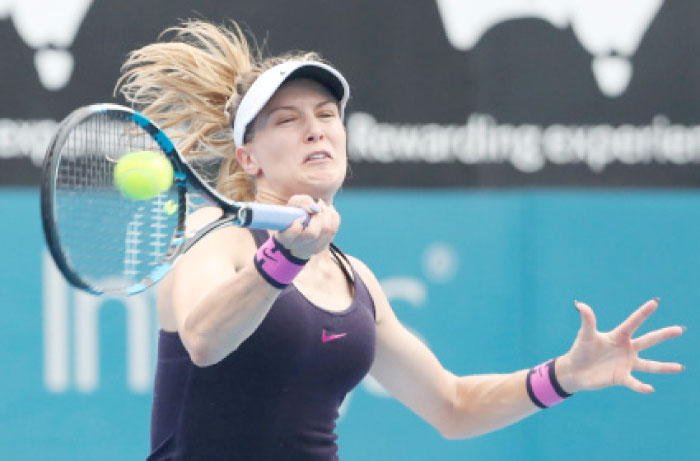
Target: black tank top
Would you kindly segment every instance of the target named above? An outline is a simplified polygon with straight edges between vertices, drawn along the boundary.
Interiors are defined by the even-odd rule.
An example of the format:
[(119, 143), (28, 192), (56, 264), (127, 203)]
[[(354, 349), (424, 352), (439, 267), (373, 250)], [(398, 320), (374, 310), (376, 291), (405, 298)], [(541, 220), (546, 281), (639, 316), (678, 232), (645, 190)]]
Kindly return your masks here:
[[(331, 313), (312, 304), (291, 284), (282, 291), (255, 332), (221, 362), (207, 367), (198, 367), (193, 364), (177, 333), (160, 331), (151, 423), (151, 453), (148, 460), (324, 460), (338, 460), (335, 427), (339, 407), (348, 392), (362, 380), (373, 362), (375, 349), (375, 311), (371, 296), (357, 273), (353, 270), (354, 286), (353, 301), (345, 311)], [(268, 237), (266, 231), (253, 231), (257, 247)]]

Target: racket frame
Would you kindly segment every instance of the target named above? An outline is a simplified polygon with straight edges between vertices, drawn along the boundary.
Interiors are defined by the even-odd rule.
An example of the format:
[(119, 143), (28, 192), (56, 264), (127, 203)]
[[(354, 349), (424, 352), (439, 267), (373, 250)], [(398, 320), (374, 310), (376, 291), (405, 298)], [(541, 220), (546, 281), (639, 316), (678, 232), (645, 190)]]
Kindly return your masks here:
[[(70, 284), (77, 288), (98, 296), (105, 293), (119, 295), (133, 295), (141, 292), (161, 280), (184, 253), (212, 230), (227, 226), (250, 227), (256, 210), (262, 214), (275, 212), (286, 207), (231, 201), (209, 186), (194, 170), (189, 167), (179, 151), (163, 131), (146, 117), (133, 109), (116, 104), (102, 103), (82, 107), (75, 110), (62, 121), (47, 150), (43, 165), (41, 193), (41, 214), (43, 228), (48, 248), (59, 270)], [(96, 114), (110, 115), (116, 113), (127, 121), (133, 122), (146, 132), (156, 142), (173, 166), (174, 176), (174, 183), (177, 189), (177, 220), (176, 229), (163, 260), (151, 270), (145, 278), (123, 289), (105, 289), (88, 284), (71, 265), (62, 249), (55, 222), (55, 196), (57, 171), (62, 147), (73, 129), (83, 121)], [(204, 226), (185, 236), (185, 221), (187, 210), (187, 193), (194, 190), (214, 205), (223, 210), (223, 216), (217, 220)], [(263, 227), (281, 230), (287, 226), (276, 222)], [(308, 216), (303, 210), (295, 209), (296, 217)]]

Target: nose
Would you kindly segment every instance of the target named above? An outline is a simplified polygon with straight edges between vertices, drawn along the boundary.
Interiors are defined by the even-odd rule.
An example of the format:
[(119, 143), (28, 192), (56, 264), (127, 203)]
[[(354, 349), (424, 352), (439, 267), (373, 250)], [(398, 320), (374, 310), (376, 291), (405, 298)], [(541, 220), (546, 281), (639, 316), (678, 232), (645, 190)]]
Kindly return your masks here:
[(323, 136), (322, 133), (314, 131), (315, 132), (309, 132), (306, 137), (306, 141), (309, 142), (315, 142), (321, 140)]
[(322, 140), (324, 137), (323, 131), (318, 121), (313, 118), (308, 124), (306, 133), (305, 138), (306, 142), (316, 142)]

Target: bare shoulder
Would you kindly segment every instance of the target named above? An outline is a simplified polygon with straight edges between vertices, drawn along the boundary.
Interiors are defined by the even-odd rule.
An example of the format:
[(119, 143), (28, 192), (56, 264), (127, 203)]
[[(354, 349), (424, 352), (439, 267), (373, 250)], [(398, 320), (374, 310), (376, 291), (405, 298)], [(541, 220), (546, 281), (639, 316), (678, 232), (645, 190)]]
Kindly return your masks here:
[[(238, 269), (247, 262), (247, 256), (256, 248), (250, 232), (246, 229), (234, 226), (227, 226), (220, 229), (216, 229), (205, 236), (194, 246), (190, 249), (183, 259), (197, 260), (202, 263), (202, 259), (218, 261), (227, 260)], [(216, 207), (204, 207), (196, 210), (188, 215), (186, 219), (186, 233), (194, 233), (222, 216), (222, 210)]]
[(187, 215), (185, 223), (187, 232), (193, 232), (210, 223), (222, 216), (223, 212), (219, 207), (202, 207), (195, 210)]
[(350, 261), (353, 267), (363, 279), (363, 281), (367, 282), (371, 281), (367, 279), (377, 280), (372, 272), (366, 264), (358, 258), (349, 254), (345, 254)]

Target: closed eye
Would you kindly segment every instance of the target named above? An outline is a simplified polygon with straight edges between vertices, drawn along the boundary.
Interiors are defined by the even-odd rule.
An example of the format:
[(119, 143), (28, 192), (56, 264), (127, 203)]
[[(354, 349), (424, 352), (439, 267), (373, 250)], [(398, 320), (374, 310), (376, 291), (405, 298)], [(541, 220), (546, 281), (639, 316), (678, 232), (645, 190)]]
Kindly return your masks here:
[(320, 118), (330, 118), (339, 117), (339, 107), (337, 102), (333, 100), (327, 100), (322, 102), (316, 106), (317, 112), (317, 116)]
[(339, 117), (339, 109), (335, 103), (326, 103), (323, 108), (320, 108), (317, 113), (320, 118), (328, 118)]

